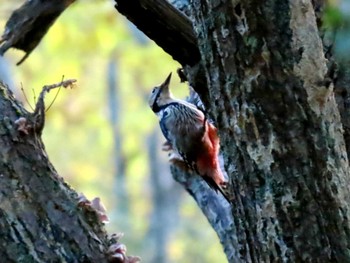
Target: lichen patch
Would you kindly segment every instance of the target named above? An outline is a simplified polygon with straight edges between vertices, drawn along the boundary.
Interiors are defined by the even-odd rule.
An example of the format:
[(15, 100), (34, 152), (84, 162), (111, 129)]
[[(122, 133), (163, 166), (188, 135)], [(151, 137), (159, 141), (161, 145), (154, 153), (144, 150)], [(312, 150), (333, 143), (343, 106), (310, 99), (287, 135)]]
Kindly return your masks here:
[(333, 92), (332, 87), (326, 87), (322, 84), (327, 71), (326, 60), (324, 57), (321, 39), (319, 38), (318, 31), (313, 8), (309, 1), (301, 0), (297, 0), (295, 1), (290, 1), (291, 14), (290, 27), (293, 32), (293, 36), (292, 47), (295, 53), (302, 53), (300, 61), (294, 67), (294, 73), (304, 81), (304, 87), (308, 95), (308, 102), (313, 111), (319, 116), (325, 107), (329, 97)]

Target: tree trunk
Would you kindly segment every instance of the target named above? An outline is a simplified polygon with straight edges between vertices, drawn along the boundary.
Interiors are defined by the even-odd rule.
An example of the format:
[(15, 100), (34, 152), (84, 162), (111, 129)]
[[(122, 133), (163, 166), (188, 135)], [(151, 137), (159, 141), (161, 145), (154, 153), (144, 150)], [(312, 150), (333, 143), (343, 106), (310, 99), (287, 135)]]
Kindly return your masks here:
[[(288, 261), (325, 261), (350, 262), (350, 256), (347, 249), (349, 242), (349, 184), (348, 163), (339, 115), (334, 96), (332, 83), (326, 87), (324, 81), (327, 72), (322, 43), (319, 36), (313, 9), (311, 2), (294, 1), (289, 4), (273, 1), (246, 1), (234, 6), (230, 3), (213, 6), (208, 2), (193, 1), (192, 6), (195, 31), (197, 35), (202, 61), (209, 90), (209, 100), (214, 118), (219, 128), (227, 168), (233, 186), (236, 203), (233, 207), (233, 213), (241, 246), (241, 255), (245, 262)], [(236, 164), (236, 169), (229, 168), (231, 163)], [(222, 17), (222, 13), (235, 15)]]
[[(178, 58), (178, 52), (170, 53), (184, 65), (190, 83), (200, 95), (208, 111), (218, 127), (221, 140), (221, 148), (232, 189), (231, 193), (235, 200), (232, 206), (235, 236), (231, 240), (241, 262), (350, 262), (349, 243), (349, 183), (348, 160), (340, 117), (333, 90), (333, 79), (329, 80), (327, 65), (311, 1), (206, 1), (192, 0), (190, 4), (190, 15), (200, 55), (198, 62), (196, 55)], [(181, 21), (160, 17), (165, 11), (152, 12), (150, 0), (137, 1), (138, 14), (134, 15), (126, 8), (126, 1), (118, 0), (116, 7), (168, 52), (172, 52), (173, 45), (169, 38), (173, 33), (157, 35), (158, 29), (153, 21), (141, 22), (142, 12), (146, 12), (155, 21), (164, 21), (160, 28), (168, 28), (170, 23), (181, 25)], [(193, 42), (180, 37), (177, 45), (180, 49)], [(231, 257), (227, 254), (229, 262), (240, 262)], [(183, 35), (192, 36), (187, 31)]]
[[(0, 252), (1, 262), (107, 262), (105, 252), (108, 247), (107, 235), (99, 221), (96, 213), (83, 207), (78, 207), (78, 196), (59, 176), (49, 161), (39, 134), (34, 128), (33, 114), (27, 112), (17, 103), (8, 89), (0, 81), (0, 178), (1, 182), (0, 193)], [(16, 120), (22, 117), (26, 119), (25, 126), (21, 127)]]

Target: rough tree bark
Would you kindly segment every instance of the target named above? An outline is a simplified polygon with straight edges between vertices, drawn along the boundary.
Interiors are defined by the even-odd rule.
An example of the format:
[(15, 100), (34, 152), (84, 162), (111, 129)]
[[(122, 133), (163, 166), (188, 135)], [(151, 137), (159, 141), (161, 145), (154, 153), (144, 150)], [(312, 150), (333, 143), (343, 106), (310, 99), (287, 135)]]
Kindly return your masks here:
[[(235, 237), (232, 242), (236, 252), (236, 259), (227, 254), (229, 262), (350, 262), (349, 243), (349, 183), (348, 158), (344, 141), (344, 133), (333, 89), (334, 79), (328, 74), (327, 63), (317, 25), (313, 4), (320, 5), (309, 1), (204, 1), (190, 0), (190, 15), (178, 21), (179, 16), (163, 17), (170, 14), (165, 10), (154, 11), (151, 0), (134, 1), (129, 8), (130, 1), (117, 0), (116, 8), (126, 16), (183, 65), (190, 83), (196, 89), (219, 129), (223, 154), (235, 201), (232, 207)], [(179, 38), (175, 46), (172, 37), (174, 28), (182, 29), (185, 22), (191, 20), (196, 41)], [(195, 52), (189, 58), (185, 52), (180, 55), (172, 50), (183, 49), (191, 43), (197, 43), (200, 60)], [(152, 19), (142, 20), (143, 13)], [(189, 36), (194, 36), (189, 32), (181, 32)], [(167, 27), (170, 33), (164, 35)], [(163, 22), (160, 26), (157, 21)]]
[(119, 242), (120, 234), (107, 235), (102, 222), (108, 219), (105, 209), (101, 204), (99, 198), (89, 201), (83, 195), (79, 195), (64, 182), (49, 161), (41, 139), (41, 135), (45, 121), (45, 110), (44, 95), (54, 88), (71, 86), (76, 80), (63, 81), (58, 84), (45, 86), (38, 99), (34, 112), (30, 114), (16, 101), (8, 87), (0, 81), (0, 181), (0, 250), (1, 262), (94, 262), (135, 263), (139, 261), (139, 257), (126, 256), (126, 247)]
[[(78, 206), (78, 195), (59, 176), (49, 161), (40, 137), (40, 132), (34, 128), (35, 119), (44, 117), (27, 112), (18, 104), (7, 87), (0, 82), (0, 179), (1, 183), (0, 192), (0, 252), (1, 262), (107, 262), (105, 252), (108, 248), (107, 234), (102, 227), (95, 212)], [(25, 122), (17, 122), (21, 118), (25, 118)]]

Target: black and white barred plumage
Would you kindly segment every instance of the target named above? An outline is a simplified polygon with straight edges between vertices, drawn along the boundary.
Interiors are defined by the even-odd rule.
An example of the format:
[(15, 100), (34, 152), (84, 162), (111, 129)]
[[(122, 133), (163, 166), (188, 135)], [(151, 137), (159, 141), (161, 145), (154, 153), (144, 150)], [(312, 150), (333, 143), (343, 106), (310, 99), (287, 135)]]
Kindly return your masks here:
[(215, 126), (207, 120), (203, 112), (194, 105), (186, 101), (177, 99), (173, 97), (169, 89), (171, 73), (162, 84), (154, 88), (149, 98), (149, 105), (153, 111), (158, 116), (160, 126), (163, 134), (171, 148), (176, 154), (180, 155), (188, 167), (195, 172), (203, 177), (208, 184), (214, 189), (219, 191), (228, 199), (220, 187), (224, 187), (226, 183), (220, 167), (218, 159), (219, 147), (219, 139)]

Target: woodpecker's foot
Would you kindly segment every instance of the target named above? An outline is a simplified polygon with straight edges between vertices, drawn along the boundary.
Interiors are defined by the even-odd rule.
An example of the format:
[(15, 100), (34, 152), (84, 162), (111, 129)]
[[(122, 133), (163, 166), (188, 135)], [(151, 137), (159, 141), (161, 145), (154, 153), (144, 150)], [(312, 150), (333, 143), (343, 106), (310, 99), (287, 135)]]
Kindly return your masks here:
[(167, 152), (173, 150), (172, 144), (168, 141), (167, 141), (163, 143), (162, 147), (162, 151), (166, 151)]
[(177, 153), (173, 151), (170, 151), (168, 155), (168, 161), (172, 164), (176, 166), (182, 170), (188, 172), (189, 170), (188, 166), (186, 164), (180, 154)]
[(224, 188), (222, 189), (227, 189), (228, 185), (228, 183), (229, 182), (225, 181), (220, 183), (220, 187)]
[(177, 153), (173, 151), (169, 153), (168, 156), (168, 161), (172, 163), (183, 162), (184, 162), (183, 159), (180, 154)]

